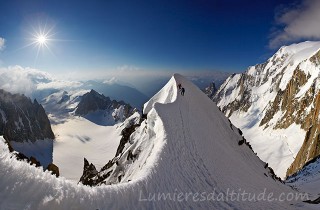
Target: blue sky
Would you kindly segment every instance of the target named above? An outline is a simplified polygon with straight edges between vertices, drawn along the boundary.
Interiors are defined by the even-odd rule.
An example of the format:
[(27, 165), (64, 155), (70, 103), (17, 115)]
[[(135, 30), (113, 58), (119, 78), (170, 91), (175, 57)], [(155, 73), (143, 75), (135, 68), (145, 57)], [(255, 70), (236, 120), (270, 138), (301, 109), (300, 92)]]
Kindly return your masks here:
[[(155, 1), (123, 1), (119, 0), (83, 1), (60, 1), (12, 0), (8, 1), (0, 0), (0, 37), (5, 41), (4, 46), (0, 53), (0, 66), (18, 65), (35, 68), (52, 73), (62, 74), (70, 72), (84, 73), (93, 72), (106, 72), (123, 68), (136, 69), (142, 69), (146, 71), (202, 71), (215, 70), (233, 72), (244, 71), (248, 66), (265, 61), (280, 45), (307, 38), (316, 39), (316, 36), (291, 35), (283, 29), (289, 27), (293, 18), (289, 19), (284, 16), (293, 11), (306, 10), (316, 1), (312, 0), (299, 1), (277, 0), (260, 1), (238, 0), (228, 0), (218, 1), (214, 0), (174, 1), (159, 0)], [(32, 35), (48, 29), (52, 29), (49, 34), (51, 35), (47, 43), (49, 49), (42, 47), (38, 54), (36, 45), (24, 47), (32, 42)]]

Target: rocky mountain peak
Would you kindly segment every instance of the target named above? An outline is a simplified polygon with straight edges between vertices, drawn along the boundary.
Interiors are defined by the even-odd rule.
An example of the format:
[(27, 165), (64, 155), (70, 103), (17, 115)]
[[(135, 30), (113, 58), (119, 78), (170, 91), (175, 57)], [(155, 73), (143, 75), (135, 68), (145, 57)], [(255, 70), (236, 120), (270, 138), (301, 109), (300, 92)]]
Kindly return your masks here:
[(104, 110), (109, 108), (112, 102), (109, 97), (105, 97), (104, 95), (100, 94), (94, 90), (91, 90), (91, 91), (83, 95), (83, 96), (77, 107), (76, 111), (74, 112), (78, 115), (85, 115), (91, 112), (98, 110)]
[(84, 116), (94, 112), (103, 110), (111, 114), (115, 122), (116, 121), (123, 121), (135, 112), (137, 111), (136, 109), (132, 108), (130, 104), (125, 103), (124, 101), (120, 101), (112, 100), (108, 97), (107, 97), (102, 94), (100, 94), (94, 90), (91, 90), (91, 91), (83, 95), (76, 109), (75, 114), (77, 115)]

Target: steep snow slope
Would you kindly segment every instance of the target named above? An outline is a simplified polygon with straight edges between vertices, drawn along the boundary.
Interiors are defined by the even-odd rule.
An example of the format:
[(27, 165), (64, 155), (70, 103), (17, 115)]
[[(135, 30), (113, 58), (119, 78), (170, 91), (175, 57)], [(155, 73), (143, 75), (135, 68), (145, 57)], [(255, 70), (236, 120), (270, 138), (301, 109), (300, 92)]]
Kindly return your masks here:
[[(285, 178), (287, 173), (290, 175), (302, 167), (304, 163), (316, 156), (318, 151), (314, 149), (318, 132), (318, 117), (313, 113), (318, 113), (319, 75), (319, 58), (320, 42), (305, 42), (280, 48), (273, 56), (264, 63), (249, 67), (247, 71), (241, 74), (236, 74), (229, 77), (220, 88), (214, 98), (217, 104), (236, 126), (243, 130), (245, 136), (251, 144), (254, 149), (262, 160), (268, 162), (278, 176)], [(305, 139), (308, 131), (310, 134), (310, 139)], [(312, 141), (313, 145), (305, 144)], [(291, 170), (287, 172), (287, 170), (291, 165)], [(304, 150), (299, 153), (302, 147)]]
[[(271, 192), (273, 198), (277, 199), (281, 193), (295, 193), (290, 188), (270, 178), (268, 172), (264, 167), (264, 163), (257, 158), (247, 146), (237, 144), (241, 137), (235, 127), (231, 126), (227, 119), (210, 99), (191, 83), (179, 75), (175, 75), (161, 91), (145, 105), (144, 110), (149, 120), (145, 132), (149, 132), (153, 139), (143, 139), (145, 143), (141, 153), (135, 162), (140, 163), (141, 170), (135, 168), (131, 181), (109, 186), (102, 186), (93, 188), (77, 185), (62, 178), (57, 178), (9, 157), (8, 151), (0, 140), (1, 155), (0, 162), (0, 189), (1, 209), (295, 209), (299, 207), (305, 208), (311, 206), (300, 201), (280, 202), (276, 200), (272, 202), (264, 201), (254, 201), (242, 200), (240, 193), (249, 193), (257, 195), (265, 192), (264, 200)], [(178, 94), (176, 84), (181, 83), (186, 90), (185, 97)], [(233, 190), (240, 198), (231, 200), (230, 194)], [(140, 141), (139, 135), (132, 141)], [(161, 196), (157, 193), (166, 193), (165, 197)], [(151, 149), (148, 144), (154, 145)]]

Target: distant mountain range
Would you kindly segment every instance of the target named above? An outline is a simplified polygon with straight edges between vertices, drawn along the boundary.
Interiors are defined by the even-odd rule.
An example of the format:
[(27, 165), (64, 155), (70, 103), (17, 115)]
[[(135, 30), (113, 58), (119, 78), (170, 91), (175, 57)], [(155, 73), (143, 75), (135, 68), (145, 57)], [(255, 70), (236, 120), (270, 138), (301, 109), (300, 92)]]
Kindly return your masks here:
[(148, 97), (136, 89), (132, 87), (115, 83), (106, 83), (92, 80), (82, 83), (84, 84), (79, 87), (83, 89), (87, 89), (91, 90), (92, 89), (113, 99), (120, 101), (124, 101), (132, 105), (133, 106), (141, 109), (142, 105), (147, 101)]
[[(139, 78), (139, 80), (135, 81), (135, 85), (124, 82), (114, 77), (108, 80), (102, 79), (77, 81), (61, 80), (56, 79), (48, 73), (41, 71), (28, 68), (23, 68), (19, 66), (14, 66), (0, 72), (0, 89), (3, 89), (12, 93), (19, 93), (41, 102), (48, 96), (54, 93), (57, 93), (61, 91), (78, 91), (78, 92), (86, 90), (88, 92), (92, 89), (113, 99), (119, 101), (124, 101), (139, 109), (141, 109), (144, 103), (152, 96), (159, 91), (170, 77), (172, 75), (164, 76), (156, 76), (143, 78)], [(212, 71), (205, 73), (188, 73), (187, 79), (188, 78), (201, 89), (203, 89), (212, 82), (215, 82), (216, 87), (219, 87), (222, 82), (231, 74), (222, 72)]]

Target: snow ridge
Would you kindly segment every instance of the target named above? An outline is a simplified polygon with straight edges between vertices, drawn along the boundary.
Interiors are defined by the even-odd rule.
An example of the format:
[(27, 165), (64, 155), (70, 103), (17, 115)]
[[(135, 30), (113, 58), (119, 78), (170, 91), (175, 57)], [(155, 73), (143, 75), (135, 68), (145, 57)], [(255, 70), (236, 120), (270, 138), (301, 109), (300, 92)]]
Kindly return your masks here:
[[(246, 146), (239, 146), (238, 142), (242, 137), (237, 130), (219, 110), (215, 104), (203, 93), (189, 81), (182, 76), (175, 74), (166, 86), (147, 103), (144, 108), (148, 120), (143, 128), (139, 128), (131, 137), (132, 144), (140, 144), (139, 148), (143, 149), (136, 161), (131, 165), (127, 171), (131, 171), (131, 182), (126, 177), (126, 182), (114, 185), (91, 187), (76, 184), (63, 178), (56, 178), (48, 173), (12, 158), (4, 144), (0, 140), (0, 186), (2, 190), (0, 194), (0, 209), (236, 209), (289, 209), (307, 206), (300, 201), (282, 202), (270, 202), (266, 201), (254, 202), (226, 199), (222, 202), (205, 197), (201, 202), (186, 196), (186, 192), (193, 195), (201, 193), (207, 196), (211, 193), (220, 194), (227, 197), (230, 190), (240, 191), (244, 190), (249, 193), (272, 193), (276, 197), (283, 193), (294, 192), (290, 188), (270, 178), (268, 172), (264, 167), (264, 163)], [(186, 90), (185, 96), (181, 96), (177, 90), (177, 83), (181, 83)], [(158, 198), (159, 193), (169, 193), (170, 199)], [(180, 193), (184, 194), (183, 201), (178, 201), (176, 197)], [(150, 139), (144, 138), (148, 135), (154, 137)], [(138, 133), (148, 133), (143, 136)]]

